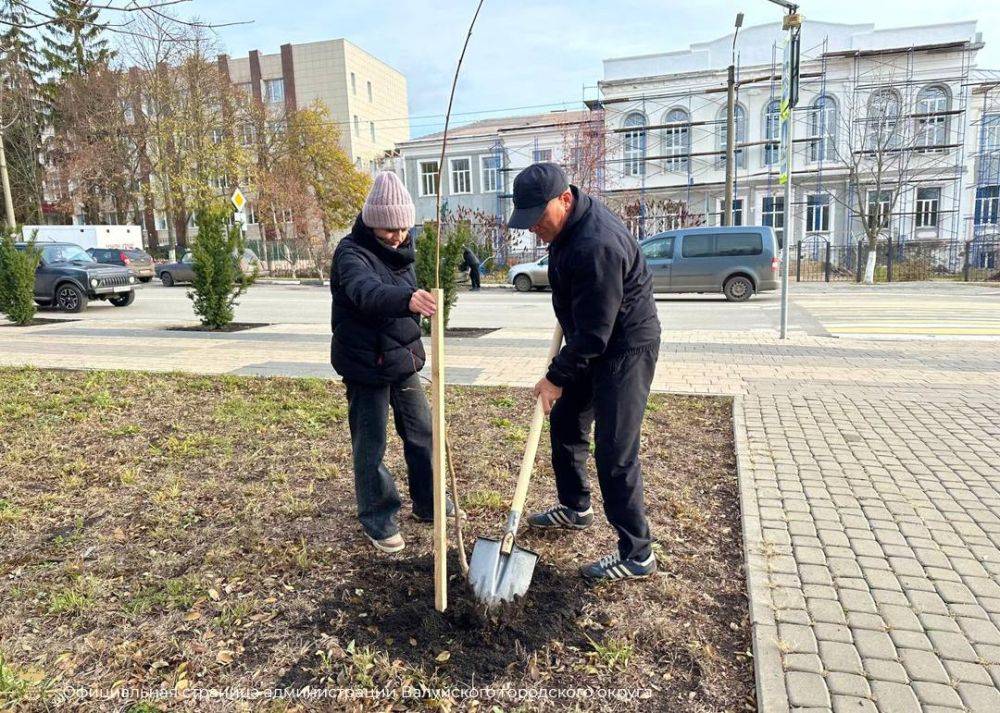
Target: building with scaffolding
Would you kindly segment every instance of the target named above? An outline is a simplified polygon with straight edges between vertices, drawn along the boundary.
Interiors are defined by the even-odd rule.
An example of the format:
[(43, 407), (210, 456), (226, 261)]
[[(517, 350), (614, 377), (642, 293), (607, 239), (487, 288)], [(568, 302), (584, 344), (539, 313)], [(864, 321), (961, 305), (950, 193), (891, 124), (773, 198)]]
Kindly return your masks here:
[[(800, 99), (794, 114), (792, 243), (850, 245), (865, 240), (873, 225), (891, 241), (925, 240), (958, 241), (971, 234), (970, 226), (996, 216), (996, 202), (990, 203), (991, 188), (976, 189), (972, 183), (989, 183), (997, 168), (987, 149), (1000, 141), (1000, 124), (993, 123), (989, 108), (970, 112), (973, 96), (985, 107), (996, 106), (997, 84), (988, 89), (974, 74), (976, 54), (983, 45), (975, 21), (878, 31), (870, 24), (849, 25), (808, 20), (803, 24)], [(636, 203), (630, 226), (637, 237), (682, 225), (720, 224), (725, 190), (727, 66), (736, 65), (734, 224), (771, 224), (781, 238), (784, 233), (784, 191), (778, 180), (782, 47), (784, 34), (779, 23), (743, 29), (734, 47), (733, 34), (675, 52), (605, 60), (598, 98), (587, 102), (591, 108), (603, 110), (607, 140), (603, 187), (606, 200)], [(966, 131), (978, 121), (977, 133)]]
[[(600, 112), (582, 111), (554, 111), (542, 114), (484, 119), (449, 130), (441, 190), (442, 208), (452, 213), (463, 209), (481, 216), (493, 216), (497, 224), (504, 224), (511, 209), (511, 189), (513, 180), (520, 171), (535, 162), (549, 161), (561, 164), (574, 182), (583, 182), (603, 171), (604, 123)], [(382, 167), (400, 175), (414, 199), (418, 225), (434, 219), (442, 134), (436, 133), (397, 144), (393, 155), (384, 160)], [(512, 249), (516, 257), (532, 256), (537, 246), (528, 231), (516, 231), (512, 241), (497, 241), (496, 251), (503, 254)]]
[(968, 244), (968, 263), (973, 270), (986, 270), (988, 275), (1000, 268), (1000, 71), (974, 70), (971, 84), (971, 99), (969, 104), (970, 126), (967, 148), (970, 152), (972, 177), (966, 188), (964, 202), (972, 208), (964, 214), (964, 237)]

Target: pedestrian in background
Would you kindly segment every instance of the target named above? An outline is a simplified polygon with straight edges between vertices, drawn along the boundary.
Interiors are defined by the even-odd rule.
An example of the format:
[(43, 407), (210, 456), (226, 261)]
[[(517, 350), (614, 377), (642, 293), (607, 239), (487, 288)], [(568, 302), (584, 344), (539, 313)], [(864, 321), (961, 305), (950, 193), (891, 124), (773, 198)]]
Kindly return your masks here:
[(480, 264), (477, 257), (470, 247), (465, 246), (463, 256), (465, 265), (469, 268), (471, 287), (473, 291), (479, 290), (481, 286), (480, 281)]

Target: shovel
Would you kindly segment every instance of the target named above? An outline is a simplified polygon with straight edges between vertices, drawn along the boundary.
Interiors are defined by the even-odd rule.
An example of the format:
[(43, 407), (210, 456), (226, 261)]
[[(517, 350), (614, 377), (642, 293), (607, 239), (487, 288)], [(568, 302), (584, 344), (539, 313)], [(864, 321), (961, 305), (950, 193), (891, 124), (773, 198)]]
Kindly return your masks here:
[[(536, 403), (505, 532), (501, 540), (480, 537), (475, 541), (468, 575), (470, 584), (477, 598), (491, 608), (503, 601), (511, 601), (517, 596), (523, 596), (529, 587), (538, 556), (535, 552), (514, 545), (514, 539), (518, 529), (545, 416), (540, 397)], [(559, 351), (563, 336), (561, 327), (557, 325), (550, 344), (549, 361), (553, 359)]]

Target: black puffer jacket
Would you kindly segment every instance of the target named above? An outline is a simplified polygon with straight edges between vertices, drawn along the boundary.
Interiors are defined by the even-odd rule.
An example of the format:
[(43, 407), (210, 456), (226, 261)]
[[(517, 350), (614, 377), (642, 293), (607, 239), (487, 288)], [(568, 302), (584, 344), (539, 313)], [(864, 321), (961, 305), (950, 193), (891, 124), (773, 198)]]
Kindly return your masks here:
[(409, 300), (417, 288), (413, 264), (415, 256), (412, 240), (408, 240), (396, 249), (384, 245), (364, 223), (359, 214), (351, 233), (337, 246), (332, 260), (330, 286), (332, 297), (332, 327), (331, 362), (336, 371), (347, 381), (369, 384), (395, 383), (422, 369), (426, 359), (418, 316), (409, 310)]
[(655, 348), (659, 345), (661, 331), (652, 290), (652, 276), (637, 242), (629, 233), (620, 219), (598, 201), (571, 186), (575, 201), (572, 213), (562, 231), (550, 245), (548, 271), (555, 314), (565, 333), (566, 343), (549, 367), (547, 378), (560, 388), (580, 378), (594, 359)]

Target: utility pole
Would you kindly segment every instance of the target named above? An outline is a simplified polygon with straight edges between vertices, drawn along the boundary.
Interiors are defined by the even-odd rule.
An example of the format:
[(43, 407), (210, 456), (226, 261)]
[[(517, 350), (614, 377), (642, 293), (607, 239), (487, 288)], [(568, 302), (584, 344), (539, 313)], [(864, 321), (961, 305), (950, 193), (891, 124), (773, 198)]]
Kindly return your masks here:
[(728, 68), (727, 89), (727, 113), (726, 124), (727, 128), (724, 208), (722, 226), (731, 226), (733, 216), (735, 145), (734, 133), (735, 115), (735, 67), (732, 63)]
[(726, 124), (727, 128), (725, 178), (725, 191), (722, 226), (731, 226), (733, 222), (733, 207), (735, 188), (735, 66), (735, 49), (738, 33), (743, 21), (743, 13), (738, 13), (736, 19), (733, 39), (732, 58), (727, 74), (727, 113)]
[(798, 12), (798, 6), (786, 0), (769, 0), (773, 3), (780, 5), (788, 11), (783, 20), (783, 29), (788, 32), (785, 49), (782, 73), (782, 95), (780, 107), (780, 117), (782, 133), (782, 148), (779, 181), (784, 187), (783, 226), (780, 319), (780, 339), (787, 339), (788, 300), (789, 248), (792, 238), (792, 230), (794, 226), (792, 218), (792, 184), (794, 149), (793, 110), (798, 101), (799, 81), (799, 38), (802, 19)]

